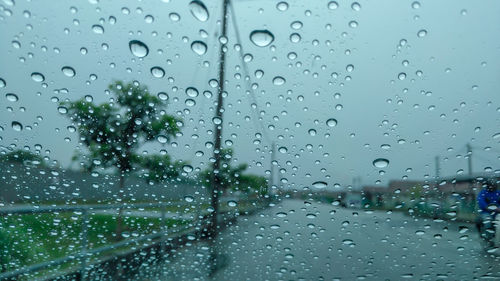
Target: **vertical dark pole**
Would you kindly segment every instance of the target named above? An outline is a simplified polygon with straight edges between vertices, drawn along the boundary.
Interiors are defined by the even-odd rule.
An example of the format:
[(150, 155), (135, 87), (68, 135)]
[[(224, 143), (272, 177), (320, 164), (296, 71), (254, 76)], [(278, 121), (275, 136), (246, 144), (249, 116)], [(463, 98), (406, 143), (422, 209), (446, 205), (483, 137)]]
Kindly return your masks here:
[(470, 144), (469, 143), (465, 146), (467, 146), (468, 162), (468, 172), (469, 176), (472, 176), (473, 171), (472, 170), (472, 148)]
[(440, 158), (439, 156), (435, 156), (435, 176), (436, 186), (436, 190), (437, 190), (439, 186), (440, 172)]
[(215, 128), (214, 151), (214, 157), (213, 170), (211, 182), (212, 189), (211, 204), (213, 210), (211, 218), (209, 233), (213, 240), (217, 234), (217, 220), (219, 205), (219, 194), (221, 190), (221, 181), (218, 172), (220, 168), (222, 131), (223, 123), (223, 104), (224, 82), (224, 72), (226, 55), (225, 51), (227, 42), (227, 16), (229, 0), (223, 0), (222, 21), (222, 29), (221, 36), (225, 39), (221, 43), (220, 47), (219, 68), (219, 75), (218, 80), (219, 84), (218, 91), (218, 95), (214, 120)]
[(275, 170), (274, 163), (276, 160), (275, 148), (275, 144), (276, 143), (272, 142), (271, 155), (270, 171), (269, 188), (267, 192), (268, 196), (270, 196), (270, 191), (271, 193), (274, 187)]

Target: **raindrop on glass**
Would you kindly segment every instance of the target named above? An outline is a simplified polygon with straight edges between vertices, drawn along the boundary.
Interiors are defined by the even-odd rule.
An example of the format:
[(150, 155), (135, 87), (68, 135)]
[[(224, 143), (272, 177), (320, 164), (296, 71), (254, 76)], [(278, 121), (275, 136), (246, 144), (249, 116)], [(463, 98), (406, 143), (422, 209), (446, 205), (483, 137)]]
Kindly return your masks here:
[(184, 172), (185, 172), (189, 173), (193, 171), (193, 167), (190, 165), (184, 165), (182, 168)]
[(97, 34), (103, 34), (104, 32), (104, 28), (100, 25), (93, 25), (92, 28), (93, 32)]
[(286, 81), (283, 77), (279, 76), (277, 76), (273, 78), (273, 84), (279, 86), (280, 86), (286, 83)]
[(161, 143), (162, 144), (163, 144), (167, 143), (168, 139), (165, 135), (158, 135), (157, 137), (157, 141)]
[(423, 30), (418, 31), (417, 36), (420, 37), (425, 37), (427, 35), (427, 31), (425, 29), (421, 29)]
[(75, 70), (71, 67), (67, 66), (63, 67), (62, 66), (61, 72), (62, 70), (63, 74), (67, 76), (68, 77), (74, 77), (76, 74)]
[(328, 6), (328, 9), (333, 10), (337, 9), (339, 5), (338, 4), (336, 1), (330, 1), (327, 6)]
[(33, 72), (31, 75), (32, 80), (36, 82), (43, 82), (45, 79), (44, 75), (38, 72)]
[(20, 122), (14, 121), (12, 121), (11, 126), (13, 129), (13, 130), (17, 131), (21, 131), (23, 130), (23, 126)]
[(161, 67), (157, 66), (153, 67), (152, 66), (151, 71), (150, 69), (152, 75), (157, 78), (163, 78), (165, 74), (165, 72)]
[(202, 55), (204, 55), (207, 51), (207, 46), (204, 42), (200, 41), (194, 41), (191, 45), (191, 47), (192, 51), (201, 56)]
[(207, 9), (203, 2), (197, 0), (193, 0), (195, 1), (190, 2), (189, 6), (191, 14), (198, 20), (204, 22), (208, 20), (209, 18), (209, 14)]
[(323, 181), (317, 181), (313, 183), (312, 186), (318, 189), (322, 189), (326, 187), (327, 187), (327, 183)]
[(159, 92), (157, 95), (160, 100), (165, 101), (169, 99), (169, 97), (167, 93), (163, 92)]
[(250, 39), (252, 43), (259, 47), (265, 47), (271, 44), (274, 40), (274, 36), (270, 31), (266, 30), (255, 30), (250, 33)]
[(378, 158), (376, 159), (372, 162), (372, 163), (374, 167), (379, 168), (384, 168), (388, 166), (389, 164), (389, 160), (388, 160), (384, 158)]
[(199, 95), (199, 91), (196, 88), (192, 87), (188, 87), (185, 91), (186, 94), (190, 97), (194, 98), (198, 96)]
[(337, 120), (333, 118), (331, 118), (326, 121), (327, 126), (332, 127), (336, 126), (337, 124)]
[(129, 43), (129, 48), (132, 54), (137, 57), (142, 58), (147, 56), (149, 52), (147, 45), (142, 42), (138, 40), (131, 40)]
[(13, 102), (17, 102), (18, 100), (18, 96), (12, 93), (7, 93), (5, 96), (8, 101)]

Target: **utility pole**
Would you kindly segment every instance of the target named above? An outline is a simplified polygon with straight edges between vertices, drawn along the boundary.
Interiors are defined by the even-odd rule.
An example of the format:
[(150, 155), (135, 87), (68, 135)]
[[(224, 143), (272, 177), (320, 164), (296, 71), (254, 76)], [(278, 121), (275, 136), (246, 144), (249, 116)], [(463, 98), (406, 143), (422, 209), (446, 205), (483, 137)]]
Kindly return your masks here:
[(272, 142), (271, 153), (270, 172), (269, 184), (269, 188), (268, 193), (274, 188), (274, 184), (275, 172), (274, 164), (276, 160), (275, 159), (276, 154), (275, 153), (275, 142)]
[(436, 180), (439, 180), (440, 176), (440, 158), (439, 156), (435, 156), (435, 174)]
[(217, 235), (217, 221), (219, 206), (219, 194), (221, 190), (221, 180), (219, 174), (221, 155), (222, 128), (223, 126), (223, 104), (225, 64), (226, 55), (227, 33), (227, 21), (229, 0), (223, 0), (222, 13), (222, 30), (221, 35), (224, 39), (221, 43), (220, 47), (219, 68), (218, 82), (219, 84), (215, 116), (213, 120), (215, 126), (214, 143), (214, 160), (211, 181), (212, 192), (211, 201), (212, 212), (209, 230), (209, 234), (213, 240), (214, 240)]
[(440, 158), (439, 156), (435, 156), (435, 173), (436, 189), (437, 189), (439, 185), (440, 173)]
[(467, 143), (466, 148), (467, 148), (468, 162), (468, 172), (469, 176), (472, 176), (473, 171), (472, 170), (472, 148), (470, 144), (471, 143)]

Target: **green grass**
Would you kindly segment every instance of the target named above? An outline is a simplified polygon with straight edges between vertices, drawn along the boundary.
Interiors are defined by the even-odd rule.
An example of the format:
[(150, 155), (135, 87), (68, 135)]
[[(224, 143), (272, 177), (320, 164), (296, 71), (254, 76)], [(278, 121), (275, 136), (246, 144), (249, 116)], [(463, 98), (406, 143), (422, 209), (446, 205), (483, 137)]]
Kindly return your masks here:
[[(24, 266), (51, 260), (79, 252), (81, 248), (82, 228), (83, 219), (81, 214), (69, 213), (61, 214), (40, 214), (12, 215), (0, 217), (0, 257), (1, 271), (9, 271)], [(94, 214), (89, 216), (88, 228), (88, 248), (91, 249), (116, 242), (123, 237), (117, 238), (115, 232), (117, 221), (114, 215)], [(160, 230), (162, 223), (160, 218), (124, 217), (123, 221), (124, 235), (132, 237), (147, 234)], [(169, 228), (187, 224), (187, 221), (169, 219), (165, 223)]]

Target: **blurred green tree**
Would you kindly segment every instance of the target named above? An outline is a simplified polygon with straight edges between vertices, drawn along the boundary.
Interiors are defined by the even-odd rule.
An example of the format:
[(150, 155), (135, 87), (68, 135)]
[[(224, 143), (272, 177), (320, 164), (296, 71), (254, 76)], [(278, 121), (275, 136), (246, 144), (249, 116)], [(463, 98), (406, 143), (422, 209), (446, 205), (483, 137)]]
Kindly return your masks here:
[[(181, 120), (164, 112), (167, 105), (165, 101), (149, 93), (148, 88), (137, 82), (127, 83), (120, 81), (115, 81), (108, 86), (108, 90), (113, 96), (110, 101), (98, 105), (93, 103), (92, 99), (84, 98), (74, 101), (61, 102), (60, 106), (67, 108), (68, 116), (78, 128), (81, 143), (86, 146), (87, 151), (80, 151), (73, 159), (78, 160), (83, 168), (90, 171), (97, 169), (115, 169), (119, 177), (120, 194), (124, 192), (125, 179), (128, 174), (139, 169), (146, 171), (146, 180), (161, 181), (166, 178), (178, 176), (177, 165), (171, 163), (169, 155), (148, 155), (140, 154), (136, 151), (145, 143), (157, 141), (162, 144), (169, 143), (180, 130)], [(120, 210), (117, 223), (117, 234), (121, 234), (122, 219)]]
[[(220, 179), (222, 188), (220, 192), (223, 193), (229, 191), (239, 191), (248, 195), (252, 193), (256, 193), (263, 196), (263, 195), (267, 194), (267, 179), (261, 176), (250, 174), (244, 174), (248, 167), (248, 164), (240, 164), (234, 167), (231, 164), (234, 152), (231, 148), (225, 148), (221, 150), (221, 167), (218, 172)], [(203, 183), (210, 184), (211, 176), (213, 172), (212, 168), (208, 168), (200, 173), (200, 177)]]
[(0, 152), (0, 163), (12, 163), (35, 165), (42, 167), (44, 167), (46, 164), (43, 158), (38, 154), (26, 150), (22, 150), (18, 149), (20, 150), (9, 151), (11, 152), (6, 152), (4, 151)]

